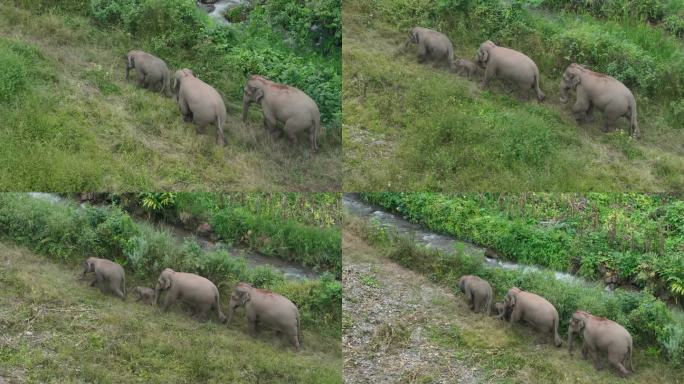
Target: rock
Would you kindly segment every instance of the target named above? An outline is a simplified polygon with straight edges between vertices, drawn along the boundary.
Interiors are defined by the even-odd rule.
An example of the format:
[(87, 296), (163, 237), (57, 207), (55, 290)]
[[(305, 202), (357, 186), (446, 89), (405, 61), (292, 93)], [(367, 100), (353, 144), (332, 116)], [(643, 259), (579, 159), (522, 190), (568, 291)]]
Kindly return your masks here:
[(213, 229), (211, 225), (207, 222), (203, 222), (197, 227), (196, 232), (197, 234), (203, 236), (208, 236), (212, 234), (213, 233)]

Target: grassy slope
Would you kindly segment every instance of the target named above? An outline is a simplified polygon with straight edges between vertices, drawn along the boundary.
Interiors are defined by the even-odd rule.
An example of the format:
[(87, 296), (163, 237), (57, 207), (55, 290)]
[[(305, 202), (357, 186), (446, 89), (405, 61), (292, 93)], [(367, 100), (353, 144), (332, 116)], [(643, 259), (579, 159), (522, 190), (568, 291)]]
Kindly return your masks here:
[[(419, 327), (429, 335), (429, 342), (449, 350), (459, 363), (467, 366), (471, 372), (475, 372), (476, 379), (468, 382), (521, 383), (609, 383), (624, 382), (607, 369), (601, 372), (595, 371), (591, 364), (581, 359), (577, 349), (573, 358), (569, 358), (565, 341), (562, 349), (555, 349), (548, 340), (521, 326), (517, 326), (511, 331), (506, 330), (499, 321), (470, 312), (461, 295), (457, 293), (431, 299), (430, 312), (439, 313), (439, 318), (428, 318), (409, 312), (396, 316), (401, 322), (389, 324), (399, 331), (394, 339), (390, 339), (389, 351), (399, 356), (411, 341), (406, 339)], [(345, 268), (350, 268), (355, 265), (370, 263), (372, 274), (363, 277), (365, 281), (374, 282), (371, 286), (377, 287), (372, 297), (383, 298), (383, 287), (401, 285), (409, 292), (419, 290), (425, 293), (443, 289), (416, 273), (401, 267), (384, 257), (388, 250), (375, 248), (365, 243), (352, 227), (347, 227), (343, 232), (343, 257)], [(682, 383), (683, 371), (673, 371), (671, 367), (647, 355), (647, 351), (636, 349), (634, 355), (634, 366), (636, 373), (627, 381), (635, 383)], [(427, 382), (451, 369), (461, 368), (434, 364), (428, 369), (404, 373), (416, 383)], [(348, 330), (357, 320), (345, 317), (343, 327)], [(345, 300), (354, 300), (349, 297), (345, 295)], [(345, 369), (355, 369), (347, 365)], [(396, 347), (400, 351), (391, 351)]]
[[(406, 33), (357, 10), (354, 3), (346, 2), (343, 11), (344, 40), (343, 44), (344, 88), (343, 112), (346, 190), (493, 190), (622, 190), (626, 188), (651, 191), (681, 188), (684, 184), (684, 153), (681, 144), (684, 140), (684, 131), (668, 128), (658, 105), (640, 104), (640, 123), (643, 139), (637, 143), (619, 131), (609, 134), (600, 133), (602, 117), (599, 112), (594, 123), (579, 126), (570, 118), (569, 107), (558, 104), (558, 78), (542, 78), (542, 87), (548, 99), (544, 104), (521, 101), (515, 95), (507, 96), (498, 85), (484, 91), (479, 89), (477, 82), (466, 80), (439, 68), (418, 64), (413, 52), (398, 52)], [(471, 58), (477, 47), (464, 45), (455, 38), (456, 56)], [(620, 121), (619, 127), (626, 128), (626, 122)]]
[[(213, 320), (203, 323), (192, 320), (178, 309), (163, 315), (154, 307), (135, 303), (131, 295), (124, 302), (88, 287), (86, 281), (78, 281), (76, 270), (50, 262), (20, 247), (0, 244), (0, 325), (3, 330), (0, 336), (0, 382), (15, 382), (182, 383), (217, 382), (253, 383), (257, 382), (292, 383), (342, 383), (340, 342), (305, 330), (303, 337), (303, 350), (297, 354), (282, 341), (275, 340), (272, 333), (267, 331), (256, 340), (249, 337), (241, 310), (231, 326), (226, 327)], [(127, 281), (128, 288), (136, 285), (136, 281)]]
[(221, 149), (214, 144), (215, 128), (210, 126), (205, 135), (197, 135), (192, 124), (183, 122), (173, 101), (137, 87), (124, 79), (125, 53), (136, 45), (135, 39), (122, 33), (94, 28), (86, 19), (46, 14), (39, 15), (8, 5), (0, 5), (0, 40), (23, 43), (37, 48), (41, 61), (32, 64), (47, 68), (48, 78), (35, 81), (9, 105), (0, 106), (4, 124), (0, 130), (0, 165), (0, 189), (25, 190), (137, 190), (141, 189), (226, 190), (338, 190), (341, 182), (340, 149), (333, 138), (324, 139), (320, 153), (312, 154), (301, 137), (299, 146), (292, 148), (286, 140), (269, 138), (262, 127), (259, 108), (252, 108), (250, 123), (245, 126), (240, 120), (240, 100), (226, 99), (228, 118), (225, 128), (228, 146)]

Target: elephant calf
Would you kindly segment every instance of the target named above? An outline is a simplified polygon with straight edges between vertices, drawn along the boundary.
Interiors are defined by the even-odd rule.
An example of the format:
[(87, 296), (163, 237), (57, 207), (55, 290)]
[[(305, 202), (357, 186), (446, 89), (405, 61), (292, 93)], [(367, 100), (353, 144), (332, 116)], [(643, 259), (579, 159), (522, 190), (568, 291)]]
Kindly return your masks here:
[(541, 332), (553, 334), (555, 347), (561, 347), (562, 341), (558, 333), (559, 316), (557, 311), (553, 305), (541, 296), (528, 292), (516, 287), (512, 287), (508, 292), (504, 301), (506, 311), (511, 311), (510, 316), (510, 326), (519, 321), (523, 320), (534, 327)]
[(149, 89), (154, 89), (159, 86), (160, 92), (169, 95), (170, 72), (165, 62), (159, 58), (143, 51), (133, 50), (127, 54), (126, 77), (127, 81), (129, 78), (129, 71), (134, 68), (137, 74), (139, 85)]
[(225, 324), (226, 318), (220, 309), (218, 288), (213, 283), (204, 277), (191, 273), (177, 272), (169, 268), (165, 268), (161, 273), (158, 279), (154, 294), (156, 304), (162, 291), (166, 291), (166, 294), (162, 310), (167, 311), (169, 307), (177, 301), (180, 301), (188, 305), (192, 308), (195, 315), (201, 320), (206, 320), (209, 311), (215, 309), (218, 317), (221, 322)]
[(467, 79), (470, 79), (474, 75), (478, 74), (480, 70), (476, 64), (469, 60), (461, 58), (455, 61), (455, 69), (457, 74), (461, 76), (466, 76)]
[(496, 319), (502, 319), (507, 322), (511, 320), (510, 319), (511, 312), (506, 306), (504, 302), (498, 302), (494, 304), (495, 313), (496, 312), (497, 314)]
[(453, 45), (449, 38), (443, 33), (428, 28), (418, 27), (414, 27), (410, 32), (408, 38), (404, 44), (404, 49), (411, 43), (418, 45), (418, 59), (421, 63), (428, 59), (438, 62), (443, 60), (452, 71), (456, 69), (453, 58)]
[(207, 125), (214, 123), (217, 128), (216, 144), (221, 145), (225, 145), (224, 126), (227, 116), (226, 108), (223, 100), (220, 94), (214, 88), (197, 78), (190, 69), (185, 68), (177, 71), (174, 77), (174, 83), (173, 87), (178, 105), (185, 121), (193, 121), (197, 128), (197, 133), (202, 133)]
[(288, 299), (278, 294), (266, 290), (254, 288), (249, 283), (239, 283), (234, 290), (231, 296), (229, 307), (228, 323), (230, 323), (233, 317), (235, 309), (239, 307), (244, 307), (251, 335), (256, 335), (261, 325), (274, 330), (278, 333), (284, 333), (297, 351), (300, 349), (301, 341), (301, 334), (299, 314), (296, 306)]
[(136, 302), (141, 301), (147, 304), (154, 304), (155, 300), (155, 293), (154, 289), (146, 287), (137, 286), (133, 289), (133, 293), (137, 296)]
[(466, 301), (468, 302), (470, 309), (477, 313), (483, 311), (487, 314), (490, 314), (493, 297), (493, 290), (489, 282), (477, 276), (471, 275), (464, 275), (458, 281), (459, 288), (465, 295)]
[(123, 267), (120, 265), (107, 259), (93, 257), (89, 257), (83, 264), (83, 271), (81, 275), (81, 279), (85, 278), (86, 273), (95, 273), (95, 278), (90, 284), (90, 286), (98, 286), (102, 292), (110, 292), (124, 300), (126, 292), (125, 285), (125, 273)]
[[(572, 354), (572, 347), (573, 339), (575, 334), (581, 334), (583, 340), (582, 355), (585, 360), (590, 353), (597, 369), (602, 369), (602, 361), (597, 354), (599, 353), (607, 355), (608, 360), (619, 372), (621, 376), (626, 377), (633, 371), (632, 362), (632, 355), (633, 347), (632, 338), (629, 332), (623, 327), (615, 322), (605, 318), (594, 316), (587, 312), (577, 310), (572, 317), (568, 329), (568, 343), (569, 353)], [(628, 362), (629, 370), (625, 369)]]

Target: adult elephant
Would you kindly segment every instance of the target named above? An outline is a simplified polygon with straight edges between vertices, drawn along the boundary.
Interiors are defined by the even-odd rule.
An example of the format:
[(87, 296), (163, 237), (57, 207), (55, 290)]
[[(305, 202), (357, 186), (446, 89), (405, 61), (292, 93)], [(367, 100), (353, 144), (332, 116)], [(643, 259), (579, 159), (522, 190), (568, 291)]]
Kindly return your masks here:
[(243, 122), (247, 121), (248, 112), (250, 104), (254, 102), (261, 106), (265, 125), (270, 132), (274, 132), (278, 122), (284, 124), (283, 129), (293, 143), (297, 142), (296, 134), (302, 131), (308, 131), (311, 146), (314, 151), (318, 151), (318, 135), (320, 128), (320, 113), (316, 102), (304, 92), (294, 87), (274, 82), (260, 76), (252, 75), (248, 80), (244, 88), (243, 101), (243, 112), (242, 116)]
[(463, 292), (471, 310), (477, 313), (484, 311), (486, 315), (490, 313), (494, 296), (492, 287), (487, 281), (477, 276), (471, 275), (465, 275), (459, 278), (458, 283), (459, 289)]
[(160, 273), (155, 289), (155, 297), (154, 301), (157, 305), (161, 293), (166, 292), (163, 306), (163, 310), (167, 311), (169, 307), (177, 301), (184, 303), (190, 306), (197, 317), (202, 320), (206, 319), (210, 310), (215, 309), (220, 322), (225, 323), (226, 319), (220, 308), (219, 299), (219, 293), (217, 287), (209, 280), (201, 276), (191, 273), (177, 272), (170, 268), (166, 268)]
[(83, 270), (81, 275), (81, 279), (85, 278), (86, 273), (94, 273), (95, 277), (93, 281), (90, 284), (91, 287), (97, 285), (100, 290), (105, 293), (109, 292), (117, 296), (123, 300), (126, 294), (125, 283), (125, 273), (123, 267), (117, 263), (114, 262), (107, 259), (92, 257), (87, 258), (83, 264)]
[(288, 299), (278, 294), (265, 290), (255, 288), (247, 283), (239, 283), (232, 293), (229, 305), (228, 323), (232, 320), (236, 308), (244, 307), (249, 327), (250, 334), (254, 336), (258, 331), (260, 325), (272, 329), (279, 333), (284, 333), (296, 350), (300, 350), (301, 340), (301, 333), (299, 315), (297, 307)]
[(175, 72), (173, 88), (176, 94), (176, 99), (182, 115), (185, 121), (193, 121), (197, 128), (197, 133), (202, 133), (207, 125), (214, 123), (217, 128), (216, 142), (220, 145), (225, 145), (224, 126), (226, 119), (226, 108), (223, 100), (220, 94), (212, 87), (196, 77), (190, 69), (185, 68)]
[(561, 80), (560, 89), (560, 101), (566, 104), (568, 100), (568, 91), (573, 88), (576, 92), (576, 101), (572, 108), (573, 117), (579, 122), (592, 120), (592, 113), (594, 108), (598, 109), (604, 113), (605, 122), (603, 129), (607, 133), (614, 125), (617, 119), (624, 116), (630, 123), (630, 135), (636, 138), (640, 137), (640, 133), (637, 120), (636, 100), (631, 91), (620, 81), (610, 76), (592, 71), (576, 63), (572, 63), (566, 69)]
[(170, 81), (170, 72), (165, 62), (161, 59), (155, 56), (140, 50), (133, 50), (127, 53), (126, 80), (129, 80), (129, 73), (131, 69), (135, 69), (137, 75), (139, 86), (153, 90), (159, 88), (160, 93), (164, 93), (170, 95), (169, 85)]
[(525, 99), (529, 98), (529, 90), (534, 91), (539, 102), (543, 101), (545, 97), (539, 86), (539, 71), (535, 62), (530, 58), (521, 52), (508, 48), (499, 46), (488, 40), (481, 44), (474, 58), (475, 63), (485, 70), (482, 84), (483, 88), (487, 86), (489, 82), (492, 78), (497, 77), (511, 83), (517, 84), (521, 93), (521, 97)]
[(456, 70), (453, 58), (453, 45), (449, 38), (444, 34), (429, 28), (419, 27), (414, 27), (410, 32), (408, 37), (404, 45), (404, 49), (411, 43), (418, 45), (418, 59), (420, 63), (425, 62), (428, 58), (436, 62), (444, 61), (452, 71)]
[(559, 316), (557, 311), (553, 305), (541, 296), (528, 292), (516, 287), (512, 287), (508, 292), (504, 301), (505, 309), (504, 313), (510, 310), (510, 326), (522, 319), (542, 333), (553, 333), (554, 343), (556, 347), (561, 347), (562, 341), (558, 333)]
[[(589, 353), (593, 358), (595, 367), (599, 370), (603, 368), (603, 363), (598, 355), (599, 353), (607, 355), (608, 360), (619, 372), (621, 376), (626, 377), (633, 371), (632, 362), (632, 355), (633, 347), (632, 338), (629, 332), (623, 327), (614, 321), (604, 318), (595, 316), (587, 312), (577, 310), (572, 317), (568, 329), (568, 343), (569, 353), (572, 354), (573, 344), (573, 339), (575, 334), (579, 334), (583, 337), (582, 355), (585, 360)], [(628, 362), (629, 370), (626, 367)]]

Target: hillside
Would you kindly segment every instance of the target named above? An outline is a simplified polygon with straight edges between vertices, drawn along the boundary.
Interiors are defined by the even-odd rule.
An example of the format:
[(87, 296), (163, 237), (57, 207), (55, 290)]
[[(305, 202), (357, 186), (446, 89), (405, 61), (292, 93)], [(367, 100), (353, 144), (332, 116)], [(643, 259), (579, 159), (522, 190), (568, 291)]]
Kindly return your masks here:
[[(344, 77), (343, 108), (346, 190), (415, 190), (468, 191), (501, 190), (505, 191), (634, 190), (660, 191), (681, 189), (684, 184), (684, 116), (682, 109), (684, 74), (684, 45), (681, 39), (661, 28), (627, 18), (603, 20), (579, 9), (575, 14), (537, 6), (536, 1), (508, 2), (473, 1), (408, 3), (396, 0), (379, 0), (371, 8), (366, 2), (348, 1), (343, 6), (344, 43), (343, 47)], [(434, 28), (445, 33), (454, 43), (455, 57), (472, 58), (481, 42), (490, 39), (501, 45), (518, 49), (534, 59), (541, 71), (541, 87), (546, 94), (544, 103), (520, 100), (515, 94), (508, 95), (496, 80), (487, 90), (481, 90), (477, 81), (470, 81), (438, 67), (418, 64), (414, 47), (401, 49), (410, 28), (417, 25)], [(642, 139), (638, 141), (625, 135), (626, 121), (619, 121), (617, 130), (607, 134), (601, 132), (602, 116), (597, 112), (595, 122), (579, 125), (570, 116), (570, 106), (559, 103), (559, 80), (565, 67), (573, 61), (589, 65), (593, 70), (611, 74), (629, 86), (636, 95)]]

